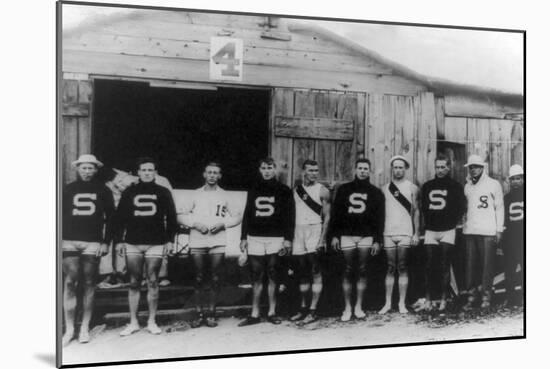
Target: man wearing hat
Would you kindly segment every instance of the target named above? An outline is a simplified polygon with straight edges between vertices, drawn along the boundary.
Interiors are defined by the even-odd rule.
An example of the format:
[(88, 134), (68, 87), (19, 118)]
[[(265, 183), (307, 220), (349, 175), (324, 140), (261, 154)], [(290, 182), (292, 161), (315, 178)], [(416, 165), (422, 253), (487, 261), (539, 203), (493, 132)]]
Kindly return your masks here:
[(504, 225), (504, 209), (502, 188), (498, 181), (489, 177), (485, 172), (485, 163), (479, 155), (471, 155), (466, 165), (469, 175), (464, 190), (467, 201), (466, 219), (463, 230), (465, 238), (466, 258), (466, 287), (469, 294), (467, 302), (463, 308), (468, 311), (472, 308), (478, 297), (477, 291), (481, 291), (482, 299), (481, 308), (489, 308), (491, 303), (496, 247), (500, 241)]
[(78, 285), (82, 285), (83, 294), (82, 299), (83, 316), (78, 339), (81, 343), (89, 342), (89, 324), (92, 314), (95, 290), (95, 279), (97, 274), (99, 258), (107, 253), (112, 236), (111, 225), (111, 217), (114, 212), (114, 201), (111, 191), (102, 183), (94, 179), (99, 167), (104, 166), (94, 155), (84, 154), (72, 163), (77, 172), (77, 180), (63, 187), (62, 204), (62, 266), (64, 275), (63, 302), (66, 330), (62, 340), (63, 345), (67, 345), (74, 337), (75, 312), (77, 304), (77, 295)]
[[(523, 274), (524, 225), (524, 172), (521, 166), (516, 164), (510, 167), (509, 174), (510, 191), (504, 197), (505, 219), (504, 221), (505, 229), (503, 233), (503, 248), (505, 264), (505, 278), (507, 297), (508, 303), (515, 304), (514, 297), (513, 299), (516, 283), (516, 279), (517, 275), (516, 271), (518, 263)], [(523, 291), (523, 279), (520, 277), (521, 286)]]
[(408, 270), (407, 259), (409, 248), (416, 245), (419, 239), (419, 215), (418, 206), (419, 190), (417, 186), (405, 178), (405, 174), (410, 165), (407, 159), (400, 155), (390, 158), (391, 176), (392, 180), (382, 188), (386, 200), (385, 205), (384, 248), (387, 258), (388, 267), (385, 281), (386, 295), (385, 303), (378, 314), (386, 314), (391, 308), (391, 300), (396, 272), (398, 276), (399, 298), (398, 308), (401, 314), (408, 313), (405, 302), (408, 285)]

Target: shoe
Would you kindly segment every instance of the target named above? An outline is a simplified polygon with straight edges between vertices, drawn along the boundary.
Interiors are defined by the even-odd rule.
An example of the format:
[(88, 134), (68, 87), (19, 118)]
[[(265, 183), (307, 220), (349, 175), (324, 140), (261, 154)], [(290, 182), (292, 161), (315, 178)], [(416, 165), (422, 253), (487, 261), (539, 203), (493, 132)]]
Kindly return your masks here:
[(305, 309), (301, 309), (300, 311), (289, 319), (292, 322), (300, 321), (304, 319), (307, 315), (307, 310)]
[(345, 310), (341, 316), (340, 320), (343, 322), (351, 321), (350, 320), (352, 315), (351, 311)]
[(379, 310), (378, 314), (383, 315), (390, 311), (391, 307), (391, 305), (384, 305), (384, 307), (380, 310)]
[(473, 307), (475, 300), (475, 296), (471, 295), (469, 295), (467, 301), (465, 305), (463, 305), (462, 310), (465, 311), (470, 311), (474, 308)]
[(161, 279), (159, 283), (160, 288), (161, 287), (165, 287), (170, 285), (171, 283), (171, 281), (167, 279)]
[(366, 314), (363, 310), (359, 309), (356, 309), (355, 312), (355, 317), (358, 319), (362, 319), (366, 318)]
[(211, 316), (209, 317), (208, 317), (203, 320), (203, 324), (210, 328), (213, 328), (218, 326), (218, 323), (217, 323), (215, 318)]
[(190, 327), (193, 328), (198, 328), (204, 324), (205, 322), (204, 317), (201, 313), (198, 318), (195, 319), (190, 322)]
[(411, 306), (415, 312), (416, 312), (420, 311), (424, 309), (426, 304), (426, 298), (420, 298)]
[(302, 321), (302, 324), (307, 324), (312, 323), (318, 320), (318, 317), (315, 310), (310, 310), (310, 311), (307, 315)]
[(81, 329), (79, 333), (79, 335), (78, 339), (79, 343), (88, 343), (90, 340), (90, 336), (88, 331), (83, 329)]
[(261, 322), (261, 321), (260, 317), (254, 317), (250, 316), (245, 319), (246, 320), (241, 321), (238, 325), (240, 327), (257, 324)]
[(149, 323), (146, 328), (149, 333), (156, 335), (160, 334), (162, 333), (162, 329), (155, 323)]
[(129, 324), (120, 332), (120, 336), (124, 336), (122, 337), (128, 336), (140, 330), (140, 327), (132, 324)]
[(63, 335), (62, 342), (62, 346), (64, 347), (66, 346), (73, 340), (74, 336), (74, 332), (67, 332)]
[(400, 314), (408, 314), (409, 312), (405, 305), (404, 304), (402, 305), (400, 304), (398, 308)]
[(282, 320), (277, 316), (275, 315), (271, 315), (267, 317), (267, 321), (275, 325), (281, 324)]

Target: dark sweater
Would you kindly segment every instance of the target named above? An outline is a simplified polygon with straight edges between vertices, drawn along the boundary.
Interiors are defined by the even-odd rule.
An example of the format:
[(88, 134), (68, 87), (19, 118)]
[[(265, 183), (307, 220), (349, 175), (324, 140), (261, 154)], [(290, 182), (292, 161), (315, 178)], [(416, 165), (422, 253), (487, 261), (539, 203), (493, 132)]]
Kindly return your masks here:
[(435, 178), (427, 182), (422, 186), (421, 193), (421, 208), (424, 221), (424, 229), (432, 231), (447, 231), (455, 228), (460, 221), (466, 209), (466, 201), (463, 186), (449, 177), (448, 175), (442, 178)]
[(330, 230), (333, 237), (350, 236), (373, 237), (375, 242), (381, 243), (383, 239), (383, 235), (385, 216), (385, 199), (382, 191), (370, 183), (369, 180), (360, 180), (356, 178), (352, 181), (341, 185), (337, 190), (333, 204), (332, 209)]
[(140, 181), (123, 192), (114, 220), (115, 236), (115, 243), (123, 242), (138, 245), (142, 244), (147, 245), (158, 245), (173, 241), (178, 228), (175, 206), (171, 193), (168, 189), (153, 182), (145, 183)]
[(63, 190), (62, 201), (62, 238), (65, 240), (108, 243), (111, 241), (112, 237), (111, 219), (114, 212), (114, 202), (112, 193), (103, 183), (95, 181), (87, 181), (78, 180), (65, 186)]
[(292, 192), (289, 187), (273, 179), (266, 181), (262, 179), (258, 181), (254, 187), (248, 193), (247, 200), (243, 216), (241, 239), (244, 240), (248, 235), (252, 236), (267, 237), (284, 237), (285, 240), (292, 241), (294, 234), (295, 207)]
[(504, 196), (505, 216), (504, 224), (505, 228), (504, 235), (508, 238), (512, 238), (516, 240), (523, 240), (524, 230), (524, 190), (523, 187), (518, 189), (512, 189), (509, 193)]

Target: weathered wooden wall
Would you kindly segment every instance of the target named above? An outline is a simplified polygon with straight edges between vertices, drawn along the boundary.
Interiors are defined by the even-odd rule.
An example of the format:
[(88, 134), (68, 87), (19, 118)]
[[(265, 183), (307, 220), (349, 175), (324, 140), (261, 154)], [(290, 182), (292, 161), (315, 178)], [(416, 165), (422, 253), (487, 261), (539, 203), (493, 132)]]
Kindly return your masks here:
[(433, 94), (429, 93), (422, 93), (415, 97), (388, 95), (369, 94), (368, 99), (366, 128), (365, 132), (367, 145), (364, 155), (372, 161), (371, 181), (377, 186), (381, 186), (389, 181), (391, 175), (389, 165), (390, 158), (395, 155), (401, 155), (407, 158), (412, 167), (407, 171), (406, 178), (417, 183), (422, 183), (434, 175), (433, 162), (436, 152), (436, 125), (435, 106)]
[[(279, 177), (282, 182), (293, 185), (301, 179), (301, 169), (303, 162), (307, 159), (314, 159), (318, 161), (320, 168), (319, 179), (327, 184), (350, 180), (353, 176), (352, 162), (364, 146), (360, 127), (364, 121), (365, 94), (343, 93), (313, 90), (275, 89), (273, 94), (272, 117), (272, 122), (276, 122), (284, 117), (291, 118), (302, 127), (293, 135), (286, 131), (282, 135), (273, 128), (271, 134), (271, 155), (276, 159), (279, 170)], [(315, 130), (315, 126), (308, 125), (313, 118), (320, 119), (328, 123), (333, 122), (335, 126), (341, 121), (353, 122), (353, 133), (352, 137), (336, 134), (329, 139), (321, 138), (304, 138), (303, 132), (309, 129)], [(345, 126), (345, 132), (350, 128)], [(316, 137), (310, 135), (306, 137)]]
[(88, 80), (82, 80), (64, 79), (62, 83), (61, 114), (60, 128), (61, 138), (60, 145), (62, 149), (62, 174), (64, 183), (76, 179), (76, 174), (74, 170), (71, 166), (71, 162), (77, 159), (79, 155), (89, 153), (91, 149), (91, 130), (92, 86), (92, 82)]
[[(455, 117), (445, 117), (443, 132), (440, 133), (445, 141), (461, 144), (465, 145), (466, 153), (466, 157), (472, 154), (480, 155), (487, 163), (487, 168), (492, 177), (498, 179), (507, 191), (508, 185), (507, 181), (509, 167), (514, 164), (524, 165), (523, 158), (523, 153), (524, 141), (523, 137), (524, 127), (524, 122), (516, 120)], [(462, 168), (463, 174), (462, 178), (466, 177), (466, 169)], [(456, 163), (456, 165), (462, 165), (466, 163)]]
[(242, 39), (244, 44), (244, 62), (243, 81), (238, 83), (243, 85), (328, 89), (347, 91), (367, 91), (405, 95), (413, 95), (426, 89), (422, 85), (393, 74), (392, 69), (373, 61), (335, 42), (307, 32), (291, 32), (276, 28), (272, 31), (279, 31), (291, 37), (291, 41), (285, 41), (262, 38), (266, 17), (142, 10), (137, 13), (116, 20), (65, 32), (62, 43), (62, 68), (64, 72), (201, 82), (209, 81), (210, 38), (224, 36)]

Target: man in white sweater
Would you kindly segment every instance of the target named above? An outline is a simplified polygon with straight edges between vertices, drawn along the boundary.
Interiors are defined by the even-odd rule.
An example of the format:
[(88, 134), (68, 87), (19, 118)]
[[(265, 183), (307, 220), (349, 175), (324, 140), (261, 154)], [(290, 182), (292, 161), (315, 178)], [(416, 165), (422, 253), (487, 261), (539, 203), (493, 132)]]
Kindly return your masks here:
[(471, 155), (465, 167), (468, 167), (469, 175), (464, 190), (467, 201), (467, 208), (466, 219), (463, 230), (466, 244), (466, 286), (469, 294), (467, 303), (463, 308), (469, 311), (477, 301), (479, 291), (482, 297), (481, 308), (490, 308), (493, 281), (496, 250), (496, 246), (500, 241), (503, 229), (504, 219), (503, 193), (500, 183), (496, 180), (489, 177), (485, 172), (485, 163), (479, 155)]
[[(242, 213), (228, 200), (228, 194), (217, 184), (222, 176), (221, 164), (215, 162), (211, 162), (206, 165), (203, 174), (206, 183), (194, 192), (190, 207), (178, 215), (178, 221), (190, 228), (190, 253), (196, 270), (195, 281), (197, 318), (190, 323), (193, 328), (197, 328), (203, 325), (210, 327), (216, 327), (215, 308), (220, 286), (220, 269), (224, 260), (225, 248), (227, 242), (225, 230), (238, 225), (242, 219)], [(208, 309), (205, 315), (204, 309)]]

